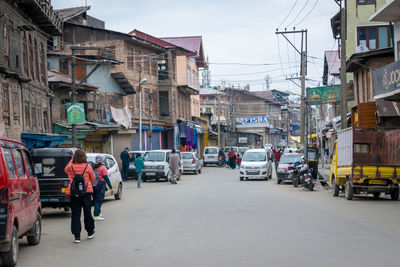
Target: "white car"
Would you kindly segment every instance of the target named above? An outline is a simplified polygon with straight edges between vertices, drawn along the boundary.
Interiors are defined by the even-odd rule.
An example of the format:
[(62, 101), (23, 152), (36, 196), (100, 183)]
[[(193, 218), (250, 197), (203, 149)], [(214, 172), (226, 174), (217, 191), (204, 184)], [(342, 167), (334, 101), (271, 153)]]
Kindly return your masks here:
[(236, 154), (238, 154), (239, 150), (239, 148), (238, 147), (234, 147), (228, 146), (229, 147), (225, 147), (224, 150), (225, 156), (227, 160), (228, 158), (230, 153), (232, 149), (233, 149)]
[(242, 159), (240, 170), (240, 180), (242, 181), (245, 179), (263, 179), (267, 180), (272, 178), (272, 153), (266, 152), (265, 149), (251, 149), (246, 151)]
[(283, 154), (294, 153), (298, 153), (298, 149), (294, 148), (285, 148)]
[(205, 147), (203, 154), (203, 163), (205, 167), (208, 164), (218, 164), (218, 159), (219, 151), (218, 147)]
[[(170, 175), (170, 164), (169, 166), (170, 155), (172, 154), (172, 150), (152, 150), (145, 153), (143, 157), (144, 161), (143, 173), (142, 178), (143, 181), (154, 179), (157, 181), (160, 179), (164, 179), (168, 182)], [(180, 174), (177, 180), (181, 180), (181, 174), (183, 171), (183, 165), (181, 159), (181, 163)]]
[[(108, 172), (108, 176), (110, 180), (112, 187), (114, 191), (114, 198), (119, 201), (122, 197), (122, 192), (123, 184), (121, 175), (118, 164), (114, 157), (113, 156), (109, 154), (95, 153), (87, 153), (87, 161), (93, 165), (95, 164), (95, 159), (97, 155), (102, 155), (105, 159), (105, 167), (107, 168)], [(105, 194), (106, 197), (111, 196), (111, 190), (107, 190)]]

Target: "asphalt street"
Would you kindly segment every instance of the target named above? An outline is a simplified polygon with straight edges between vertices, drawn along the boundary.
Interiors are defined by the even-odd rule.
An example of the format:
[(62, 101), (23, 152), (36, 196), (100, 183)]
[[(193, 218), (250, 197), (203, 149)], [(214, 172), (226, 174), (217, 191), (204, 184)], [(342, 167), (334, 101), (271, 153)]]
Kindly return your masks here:
[(385, 199), (375, 200), (371, 197), (356, 198), (349, 202), (342, 196), (334, 199), (328, 191), (321, 189), (311, 192), (288, 184), (277, 185), (275, 179), (268, 181), (239, 181), (238, 171), (207, 166), (200, 175), (184, 175), (178, 185), (162, 182), (144, 182), (142, 189), (137, 189), (134, 182), (125, 183), (122, 201), (109, 200), (104, 203), (102, 212), (106, 220), (96, 223), (96, 237), (92, 240), (86, 240), (86, 233), (82, 233), (82, 242), (74, 245), (70, 227), (70, 215), (63, 211), (48, 209), (44, 210), (42, 240), (39, 246), (33, 247), (26, 245), (26, 239), (22, 240), (18, 266), (64, 267), (95, 266), (271, 266), (400, 266), (399, 246), (400, 242), (400, 202)]

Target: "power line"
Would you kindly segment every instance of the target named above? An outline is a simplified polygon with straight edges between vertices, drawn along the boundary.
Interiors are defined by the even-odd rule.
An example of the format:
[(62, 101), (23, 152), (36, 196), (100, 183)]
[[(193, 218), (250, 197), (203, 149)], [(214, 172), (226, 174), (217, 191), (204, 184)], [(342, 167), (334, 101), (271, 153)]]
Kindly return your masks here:
[(294, 9), (298, 1), (299, 0), (295, 0), (295, 2), (293, 6), (292, 7), (289, 12), (283, 20), (279, 25), (277, 28), (280, 28), (292, 12)]
[(311, 9), (302, 20), (295, 25), (295, 27), (299, 25), (301, 23), (309, 16), (316, 6), (319, 1), (320, 0), (316, 0), (316, 1)]
[(288, 27), (293, 23), (296, 21), (299, 16), (303, 11), (308, 4), (309, 2), (309, 0), (306, 1), (306, 2), (300, 10), (295, 17), (287, 26)]

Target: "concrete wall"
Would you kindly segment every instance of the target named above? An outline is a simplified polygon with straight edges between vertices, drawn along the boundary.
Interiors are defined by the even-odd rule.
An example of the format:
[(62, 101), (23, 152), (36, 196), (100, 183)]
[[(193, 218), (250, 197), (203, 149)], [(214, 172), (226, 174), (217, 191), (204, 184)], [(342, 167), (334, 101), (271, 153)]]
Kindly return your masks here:
[[(97, 86), (99, 91), (102, 92), (114, 93), (118, 93), (122, 95), (126, 95), (126, 93), (115, 80), (111, 75), (111, 66), (107, 65), (102, 65), (88, 78), (88, 82), (89, 84)], [(87, 68), (87, 73), (89, 73), (94, 67), (93, 65), (89, 65)]]

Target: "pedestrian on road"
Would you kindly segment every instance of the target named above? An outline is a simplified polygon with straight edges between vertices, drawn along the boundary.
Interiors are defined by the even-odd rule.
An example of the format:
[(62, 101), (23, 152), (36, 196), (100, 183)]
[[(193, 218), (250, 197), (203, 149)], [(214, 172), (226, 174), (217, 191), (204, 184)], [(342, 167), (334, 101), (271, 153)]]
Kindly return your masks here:
[(219, 150), (218, 157), (219, 163), (219, 167), (225, 166), (226, 164), (226, 158), (222, 148)]
[(95, 175), (93, 169), (87, 162), (86, 153), (79, 149), (75, 151), (72, 159), (64, 169), (69, 178), (69, 182), (66, 195), (70, 197), (71, 203), (71, 209), (72, 213), (71, 218), (71, 231), (75, 238), (75, 243), (80, 243), (81, 223), (81, 213), (82, 207), (84, 214), (84, 222), (85, 228), (88, 234), (88, 239), (92, 239), (95, 235), (95, 230), (94, 221), (91, 212), (93, 187), (92, 189), (92, 183), (95, 179)]
[(179, 176), (180, 172), (181, 163), (181, 159), (175, 149), (173, 149), (170, 158), (170, 171), (172, 175), (171, 178), (170, 182), (174, 184), (177, 184), (177, 180)]
[(129, 152), (128, 154), (129, 148), (127, 147), (122, 151), (120, 155), (120, 157), (122, 161), (123, 168), (122, 169), (122, 178), (125, 183), (128, 179), (128, 177), (130, 161)]
[(275, 167), (277, 170), (277, 166), (278, 167), (281, 156), (282, 149), (281, 151), (280, 147), (278, 147), (276, 152), (275, 153)]
[(141, 188), (141, 179), (143, 171), (144, 161), (141, 157), (141, 154), (138, 154), (134, 162), (135, 167), (137, 175), (137, 188)]
[(229, 166), (233, 169), (237, 168), (236, 167), (236, 154), (233, 148), (232, 147), (231, 151), (228, 156), (229, 160)]
[(108, 186), (111, 191), (111, 195), (115, 195), (109, 178), (107, 169), (104, 165), (105, 159), (102, 155), (97, 155), (95, 159), (96, 163), (94, 172), (95, 174), (95, 180), (92, 184), (93, 188), (94, 210), (94, 221), (103, 221), (104, 219), (101, 214), (101, 207), (105, 197), (105, 193), (107, 189), (106, 186)]

